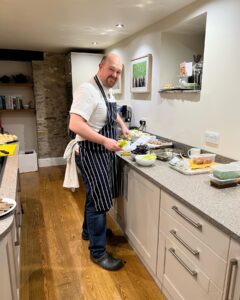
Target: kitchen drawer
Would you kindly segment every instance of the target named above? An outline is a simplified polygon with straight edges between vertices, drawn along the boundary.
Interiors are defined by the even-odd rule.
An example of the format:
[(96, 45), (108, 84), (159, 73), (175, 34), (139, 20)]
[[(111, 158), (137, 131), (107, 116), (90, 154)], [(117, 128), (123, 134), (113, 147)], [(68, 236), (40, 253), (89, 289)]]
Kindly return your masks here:
[(220, 290), (223, 290), (224, 286), (225, 272), (226, 272), (227, 262), (213, 252), (214, 251), (192, 234), (188, 229), (175, 219), (171, 216), (161, 209), (160, 212), (160, 231), (171, 241), (176, 244), (183, 253), (200, 269), (209, 277)]
[(230, 238), (224, 233), (201, 217), (196, 213), (165, 192), (161, 190), (161, 209), (165, 210), (165, 211), (175, 219), (182, 224), (199, 239), (207, 245), (218, 255), (224, 260), (227, 260)]
[(168, 239), (166, 239), (165, 258), (165, 262), (163, 280), (163, 285), (164, 287), (172, 297), (175, 300), (214, 300), (218, 300), (222, 299), (222, 292), (213, 284), (205, 273), (194, 263), (189, 259), (186, 256), (177, 246)]

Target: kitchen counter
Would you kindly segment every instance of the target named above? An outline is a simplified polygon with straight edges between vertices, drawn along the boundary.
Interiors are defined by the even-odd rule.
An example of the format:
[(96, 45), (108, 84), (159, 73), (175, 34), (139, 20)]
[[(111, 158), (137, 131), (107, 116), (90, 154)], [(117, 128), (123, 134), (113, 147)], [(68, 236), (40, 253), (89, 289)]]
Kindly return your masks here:
[[(0, 187), (0, 197), (5, 197), (10, 198), (15, 200), (16, 198), (16, 190), (18, 174), (18, 150), (19, 146), (17, 144), (17, 147), (13, 156), (8, 156), (6, 160)], [(14, 216), (13, 212), (12, 214), (1, 217), (0, 222), (0, 239), (1, 239), (8, 233), (11, 228), (13, 224)]]
[(210, 186), (210, 180), (207, 174), (189, 175), (184, 175), (170, 168), (166, 162), (158, 161), (158, 159), (152, 167), (143, 167), (132, 161), (130, 157), (122, 156), (121, 158), (132, 168), (149, 180), (190, 208), (214, 225), (227, 234), (240, 242), (240, 185), (234, 187), (222, 189), (218, 189)]

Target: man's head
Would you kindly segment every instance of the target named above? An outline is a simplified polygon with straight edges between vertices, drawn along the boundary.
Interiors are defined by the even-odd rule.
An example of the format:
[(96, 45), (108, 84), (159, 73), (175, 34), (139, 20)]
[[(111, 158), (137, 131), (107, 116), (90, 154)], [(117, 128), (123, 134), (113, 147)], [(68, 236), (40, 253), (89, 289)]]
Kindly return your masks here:
[(122, 71), (122, 64), (120, 59), (117, 55), (113, 53), (110, 53), (103, 57), (103, 58), (99, 65), (99, 69), (98, 74), (97, 74), (103, 85), (108, 88), (112, 88), (116, 83), (120, 76)]

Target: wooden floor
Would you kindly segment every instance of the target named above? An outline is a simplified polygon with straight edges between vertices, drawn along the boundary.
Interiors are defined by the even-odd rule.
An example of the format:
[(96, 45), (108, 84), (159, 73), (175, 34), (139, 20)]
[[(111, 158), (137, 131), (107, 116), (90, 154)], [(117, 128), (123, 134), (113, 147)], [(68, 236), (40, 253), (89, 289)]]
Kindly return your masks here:
[[(39, 172), (21, 174), (21, 199), (24, 211), (21, 238), (21, 272), (20, 299), (24, 300), (65, 299), (63, 300), (95, 299), (99, 300), (104, 299), (114, 300), (119, 299), (148, 299), (161, 300), (165, 299), (157, 286), (125, 239), (118, 238), (120, 242), (116, 245), (108, 245), (108, 250), (126, 261), (124, 268), (116, 272), (110, 272), (102, 269), (89, 260), (88, 242), (81, 239), (81, 229), (83, 217), (83, 209), (85, 196), (83, 188), (74, 193), (62, 188), (64, 172), (64, 166), (57, 167), (41, 168)], [(120, 234), (116, 226), (109, 218), (109, 225), (116, 235)]]

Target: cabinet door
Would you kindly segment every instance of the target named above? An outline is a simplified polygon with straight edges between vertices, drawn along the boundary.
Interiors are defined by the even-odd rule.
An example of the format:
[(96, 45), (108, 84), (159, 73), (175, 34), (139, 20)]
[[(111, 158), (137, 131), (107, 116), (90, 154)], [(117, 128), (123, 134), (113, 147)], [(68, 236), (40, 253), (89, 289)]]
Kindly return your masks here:
[(1, 300), (14, 300), (18, 299), (17, 294), (16, 270), (14, 248), (12, 236), (12, 232), (9, 232), (0, 242), (0, 260), (1, 264), (0, 277), (0, 282)]
[(224, 296), (224, 300), (240, 300), (240, 243), (238, 243), (234, 240), (231, 240), (229, 253), (228, 268), (226, 280), (225, 292)]
[(131, 169), (128, 174), (128, 178), (127, 217), (127, 234), (130, 241), (133, 246), (147, 265), (149, 266), (152, 271), (156, 274), (157, 250), (158, 233), (159, 213), (160, 189), (143, 177)]

